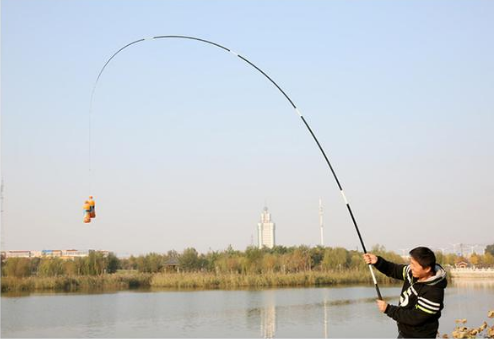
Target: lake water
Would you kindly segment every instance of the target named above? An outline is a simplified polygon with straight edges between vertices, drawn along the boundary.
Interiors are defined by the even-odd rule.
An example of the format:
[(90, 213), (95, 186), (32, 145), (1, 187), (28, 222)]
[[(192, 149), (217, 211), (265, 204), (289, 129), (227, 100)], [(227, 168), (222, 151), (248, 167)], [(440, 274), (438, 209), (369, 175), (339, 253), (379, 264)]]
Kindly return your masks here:
[[(378, 311), (375, 305), (375, 291), (373, 287), (347, 286), (343, 287), (267, 289), (263, 290), (161, 291), (152, 290), (142, 291), (125, 291), (97, 294), (32, 294), (25, 296), (1, 296), (1, 337), (8, 337), (214, 337), (263, 338), (280, 337), (397, 337), (396, 325), (394, 321)], [(478, 326), (485, 320), (490, 320), (489, 324), (494, 326), (494, 320), (486, 318), (488, 311), (494, 309), (494, 281), (456, 283), (447, 288), (445, 303), (446, 307), (440, 320), (440, 333), (450, 333), (455, 327), (454, 319), (465, 318), (469, 320), (467, 325)], [(400, 291), (398, 287), (381, 287), (383, 296), (391, 298), (390, 303), (395, 304)]]

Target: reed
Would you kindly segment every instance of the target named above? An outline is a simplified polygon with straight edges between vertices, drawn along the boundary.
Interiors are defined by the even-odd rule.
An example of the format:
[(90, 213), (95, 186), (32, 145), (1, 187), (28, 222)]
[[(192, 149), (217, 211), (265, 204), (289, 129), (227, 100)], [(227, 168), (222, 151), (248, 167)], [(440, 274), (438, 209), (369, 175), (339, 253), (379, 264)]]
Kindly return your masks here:
[[(145, 273), (131, 272), (99, 275), (95, 276), (73, 276), (39, 277), (33, 276), (24, 278), (8, 277), (2, 277), (1, 288), (2, 293), (6, 292), (41, 291), (45, 290), (60, 291), (70, 291), (108, 289), (127, 289), (143, 287), (176, 288), (224, 289), (245, 288), (250, 287), (254, 288), (273, 287), (290, 287), (327, 286), (341, 284), (372, 284), (371, 277), (367, 271), (355, 270), (336, 270), (332, 271), (311, 271), (292, 273), (270, 273), (256, 274), (222, 273), (218, 274), (206, 272), (186, 273)], [(380, 284), (388, 284), (394, 281), (378, 273), (377, 277)]]
[[(153, 275), (151, 282), (151, 287), (168, 288), (177, 288), (226, 289), (252, 287), (268, 287), (325, 286), (343, 284), (372, 283), (371, 277), (364, 274), (360, 271), (330, 271), (326, 272), (316, 271), (311, 271), (285, 274), (281, 273), (249, 274), (239, 274), (235, 273), (231, 274), (197, 273), (161, 273)], [(380, 277), (380, 283), (389, 284), (393, 281), (385, 277)]]
[(48, 290), (59, 291), (67, 291), (92, 290), (109, 288), (114, 289), (126, 289), (142, 287), (150, 287), (151, 274), (138, 273), (140, 274), (113, 274), (94, 276), (68, 276), (46, 277), (37, 277), (33, 276), (24, 278), (8, 277), (2, 277), (1, 286), (2, 293), (7, 292), (38, 291)]

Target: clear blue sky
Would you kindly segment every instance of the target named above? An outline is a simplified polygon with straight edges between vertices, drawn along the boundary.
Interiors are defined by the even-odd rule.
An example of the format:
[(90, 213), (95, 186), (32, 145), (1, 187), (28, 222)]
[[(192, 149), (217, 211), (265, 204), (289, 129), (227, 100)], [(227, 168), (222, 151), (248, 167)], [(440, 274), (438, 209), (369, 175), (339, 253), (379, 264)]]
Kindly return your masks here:
[[(50, 1), (5, 0), (1, 2), (1, 69), (2, 175), (4, 182), (4, 209), (2, 229), (2, 249), (105, 249), (124, 254), (196, 247), (200, 252), (232, 246), (242, 250), (256, 238), (256, 228), (265, 200), (277, 225), (278, 245), (318, 244), (318, 198), (324, 199), (326, 245), (357, 248), (359, 242), (336, 185), (315, 143), (284, 97), (265, 78), (232, 55), (198, 42), (162, 40), (143, 42), (124, 51), (113, 60), (101, 78), (95, 94), (92, 130), (93, 174), (89, 180), (89, 100), (94, 81), (105, 61), (119, 48), (137, 39), (159, 35), (189, 35), (215, 41), (249, 58), (278, 82), (294, 101), (313, 128), (332, 161), (354, 211), (367, 247), (380, 243), (393, 251), (420, 245), (451, 248), (451, 243), (493, 243), (494, 163), (494, 2), (487, 1)], [(96, 197), (98, 218), (91, 225), (82, 224), (82, 204), (90, 193)]]

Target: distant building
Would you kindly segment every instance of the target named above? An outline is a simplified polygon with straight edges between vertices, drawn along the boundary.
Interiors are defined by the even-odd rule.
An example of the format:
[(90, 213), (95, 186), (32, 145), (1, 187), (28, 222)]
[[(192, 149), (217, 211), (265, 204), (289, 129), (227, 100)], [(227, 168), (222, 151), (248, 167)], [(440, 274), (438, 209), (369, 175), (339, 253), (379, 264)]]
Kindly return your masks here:
[(62, 257), (62, 250), (42, 250), (41, 253), (41, 257), (47, 258), (54, 257)]
[(18, 250), (2, 251), (1, 253), (2, 259), (15, 258), (60, 258), (66, 260), (73, 260), (77, 258), (87, 257), (91, 252), (95, 252), (102, 253), (104, 257), (108, 256), (109, 251), (101, 250), (82, 250), (71, 249), (67, 250), (45, 250), (39, 251), (31, 250)]
[(71, 259), (79, 257), (84, 257), (88, 256), (89, 252), (90, 251), (82, 250), (71, 249), (69, 250), (63, 250), (62, 253), (62, 258), (65, 259)]
[(174, 257), (170, 257), (164, 264), (164, 268), (165, 272), (178, 272), (180, 271), (179, 266), (179, 262), (178, 258)]
[(265, 207), (261, 215), (260, 223), (258, 223), (258, 246), (260, 249), (264, 247), (271, 248), (275, 247), (275, 223), (272, 222), (270, 214), (267, 207)]
[(26, 250), (15, 250), (11, 251), (6, 251), (4, 257), (7, 258), (30, 258), (31, 256), (30, 251)]

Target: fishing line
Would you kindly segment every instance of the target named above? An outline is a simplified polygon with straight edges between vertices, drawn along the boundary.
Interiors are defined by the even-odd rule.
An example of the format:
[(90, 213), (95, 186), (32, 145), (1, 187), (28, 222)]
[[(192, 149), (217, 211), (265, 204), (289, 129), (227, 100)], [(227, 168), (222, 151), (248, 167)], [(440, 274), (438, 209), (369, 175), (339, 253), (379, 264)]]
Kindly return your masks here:
[[(351, 207), (345, 195), (341, 184), (325, 152), (317, 138), (306, 120), (289, 96), (285, 92), (277, 83), (262, 70), (248, 59), (241, 55), (226, 47), (214, 42), (190, 36), (174, 35), (164, 35), (162, 36), (158, 36), (136, 40), (124, 46), (114, 53), (106, 62), (100, 71), (93, 87), (90, 104), (89, 117), (89, 154), (90, 158), (89, 163), (89, 182), (90, 194), (91, 192), (91, 174), (92, 170), (91, 153), (91, 124), (93, 103), (95, 91), (100, 78), (105, 69), (114, 57), (125, 49), (131, 46), (148, 40), (169, 39), (185, 39), (197, 41), (219, 48), (234, 55), (258, 71), (274, 85), (283, 95), (287, 99), (310, 133), (321, 152), (337, 184), (347, 208), (365, 254), (367, 251)], [(379, 299), (382, 300), (382, 298), (372, 266), (369, 264), (368, 266), (370, 270), (377, 294)]]

